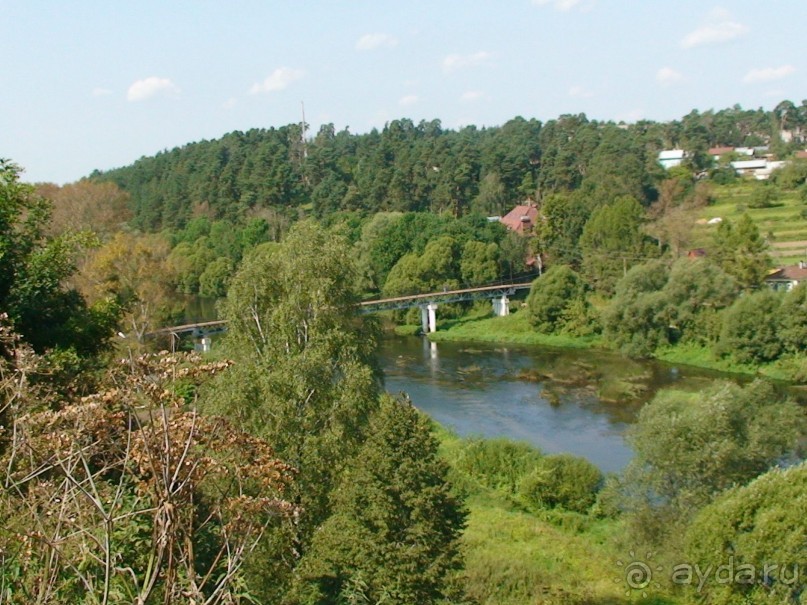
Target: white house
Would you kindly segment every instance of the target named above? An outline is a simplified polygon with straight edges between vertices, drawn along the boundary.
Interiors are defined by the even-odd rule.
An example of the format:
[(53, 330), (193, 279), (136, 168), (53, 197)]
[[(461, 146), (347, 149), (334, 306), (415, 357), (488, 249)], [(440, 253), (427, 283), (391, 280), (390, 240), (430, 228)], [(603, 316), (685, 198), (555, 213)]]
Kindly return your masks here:
[(682, 163), (685, 156), (684, 150), (678, 149), (671, 150), (663, 150), (658, 153), (658, 162), (666, 169), (678, 166)]
[(786, 162), (782, 161), (772, 161), (765, 159), (755, 159), (751, 160), (743, 160), (730, 162), (732, 167), (739, 176), (751, 175), (758, 180), (767, 180), (773, 171), (783, 166)]

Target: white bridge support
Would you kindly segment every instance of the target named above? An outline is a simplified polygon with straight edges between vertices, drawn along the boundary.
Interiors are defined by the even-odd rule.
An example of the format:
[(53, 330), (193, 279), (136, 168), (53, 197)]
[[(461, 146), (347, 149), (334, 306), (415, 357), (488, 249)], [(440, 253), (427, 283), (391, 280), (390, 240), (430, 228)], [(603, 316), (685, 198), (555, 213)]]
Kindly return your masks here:
[(431, 333), (436, 332), (436, 311), (439, 306), (435, 303), (429, 303), (420, 307), (421, 313), (422, 331), (425, 333)]
[(194, 350), (198, 352), (208, 353), (211, 349), (212, 340), (211, 340), (210, 336), (204, 335), (196, 342), (194, 346)]
[(499, 298), (493, 298), (492, 303), (493, 311), (494, 315), (500, 317), (509, 315), (509, 300), (506, 295), (503, 295)]

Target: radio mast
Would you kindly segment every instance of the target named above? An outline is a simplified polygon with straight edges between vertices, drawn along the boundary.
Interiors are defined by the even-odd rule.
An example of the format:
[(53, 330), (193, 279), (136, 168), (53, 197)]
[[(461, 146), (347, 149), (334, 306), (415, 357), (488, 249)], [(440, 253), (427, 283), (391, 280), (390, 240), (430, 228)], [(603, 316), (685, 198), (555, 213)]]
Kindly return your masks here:
[(307, 159), (307, 155), (306, 136), (307, 125), (305, 119), (305, 115), (304, 102), (301, 101), (302, 118), (301, 127), (301, 142), (302, 154), (303, 160)]

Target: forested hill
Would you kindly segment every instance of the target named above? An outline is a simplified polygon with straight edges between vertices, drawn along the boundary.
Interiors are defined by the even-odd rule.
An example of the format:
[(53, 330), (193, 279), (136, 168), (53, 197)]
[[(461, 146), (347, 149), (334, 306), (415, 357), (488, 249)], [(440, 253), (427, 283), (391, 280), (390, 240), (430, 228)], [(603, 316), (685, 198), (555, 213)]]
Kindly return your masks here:
[(518, 117), (499, 127), (444, 129), (439, 120), (414, 122), (406, 119), (392, 121), (382, 129), (356, 135), (325, 124), (315, 136), (302, 137), (300, 124), (230, 133), (216, 140), (193, 143), (138, 160), (132, 165), (93, 175), (94, 180), (112, 180), (131, 195), (135, 225), (145, 230), (180, 229), (192, 217), (200, 214), (235, 221), (272, 209), (294, 219), (302, 211), (322, 216), (338, 211), (376, 212), (381, 210), (450, 212), (458, 216), (471, 210), (497, 215), (515, 202), (540, 193), (581, 189), (594, 199), (630, 195), (643, 202), (654, 200), (658, 173), (657, 152), (664, 148), (683, 148), (689, 152), (690, 167), (700, 171), (712, 163), (706, 149), (717, 145), (740, 146), (771, 145), (771, 150), (785, 156), (796, 143), (784, 144), (780, 132), (803, 132), (807, 123), (807, 103), (797, 106), (785, 100), (772, 111), (735, 108), (700, 113), (695, 110), (681, 119), (665, 123), (643, 121), (630, 125), (590, 120), (584, 115), (565, 115), (545, 123)]

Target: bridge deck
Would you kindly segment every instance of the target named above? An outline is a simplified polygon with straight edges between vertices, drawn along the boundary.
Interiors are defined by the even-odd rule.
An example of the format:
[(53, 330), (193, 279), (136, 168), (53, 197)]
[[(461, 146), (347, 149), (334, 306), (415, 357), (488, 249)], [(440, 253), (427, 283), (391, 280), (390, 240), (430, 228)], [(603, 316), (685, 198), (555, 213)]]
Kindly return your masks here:
[(449, 297), (463, 294), (480, 293), (496, 293), (503, 291), (525, 289), (531, 287), (531, 283), (509, 284), (502, 284), (498, 285), (451, 290), (409, 295), (360, 302), (359, 306), (367, 306), (378, 305), (386, 303), (391, 303), (422, 300), (434, 300), (445, 297)]
[[(430, 302), (439, 303), (456, 302), (462, 300), (469, 300), (474, 297), (502, 294), (502, 295), (511, 294), (516, 291), (530, 288), (531, 282), (525, 283), (511, 283), (425, 293), (365, 301), (358, 303), (359, 308), (365, 312), (407, 307)], [(227, 320), (213, 320), (215, 321), (199, 322), (157, 329), (145, 335), (149, 336), (177, 334), (198, 331), (209, 331), (225, 328)]]

